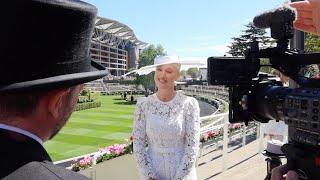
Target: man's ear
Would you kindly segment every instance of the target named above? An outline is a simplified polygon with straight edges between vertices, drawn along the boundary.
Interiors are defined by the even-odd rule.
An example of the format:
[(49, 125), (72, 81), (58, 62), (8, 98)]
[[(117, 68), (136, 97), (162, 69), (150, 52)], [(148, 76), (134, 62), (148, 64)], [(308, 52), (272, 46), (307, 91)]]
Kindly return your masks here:
[(63, 96), (67, 94), (70, 90), (70, 88), (66, 89), (54, 90), (48, 93), (48, 105), (47, 103), (48, 112), (55, 118), (59, 116), (59, 108), (62, 104), (63, 100)]

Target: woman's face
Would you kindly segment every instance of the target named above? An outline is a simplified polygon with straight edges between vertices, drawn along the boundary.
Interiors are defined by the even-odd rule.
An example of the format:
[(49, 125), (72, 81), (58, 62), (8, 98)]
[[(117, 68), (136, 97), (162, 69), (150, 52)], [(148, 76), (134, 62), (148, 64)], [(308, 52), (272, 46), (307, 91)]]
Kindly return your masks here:
[(176, 81), (179, 77), (180, 76), (179, 71), (179, 64), (169, 64), (165, 65), (162, 65), (157, 67), (155, 73), (154, 79), (157, 87), (159, 89), (174, 89), (174, 81)]

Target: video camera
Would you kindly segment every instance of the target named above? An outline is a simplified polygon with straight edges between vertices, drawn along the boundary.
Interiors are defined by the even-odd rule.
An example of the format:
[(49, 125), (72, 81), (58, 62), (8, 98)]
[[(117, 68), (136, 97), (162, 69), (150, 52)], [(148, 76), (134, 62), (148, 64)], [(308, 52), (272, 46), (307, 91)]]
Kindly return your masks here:
[[(254, 18), (254, 25), (260, 28), (266, 28), (270, 27), (271, 33), (271, 37), (276, 40), (276, 47), (272, 47), (260, 50), (258, 42), (254, 40), (251, 45), (246, 51), (244, 57), (208, 57), (208, 83), (212, 85), (225, 85), (229, 87), (229, 120), (231, 123), (240, 122), (256, 121), (266, 123), (270, 120), (280, 120), (285, 122), (288, 126), (288, 137), (289, 143), (282, 146), (282, 150), (287, 158), (287, 164), (289, 168), (297, 171), (300, 178), (309, 179), (320, 179), (320, 91), (320, 80), (305, 77), (300, 74), (302, 68), (311, 64), (320, 64), (320, 53), (308, 53), (295, 49), (288, 49), (289, 41), (294, 35), (293, 22), (295, 19), (295, 13), (290, 9), (285, 7), (259, 15)], [(269, 59), (270, 64), (269, 66), (276, 69), (296, 82), (300, 87), (295, 89), (282, 86), (282, 83), (273, 79), (267, 74), (259, 74), (260, 64), (261, 59)]]

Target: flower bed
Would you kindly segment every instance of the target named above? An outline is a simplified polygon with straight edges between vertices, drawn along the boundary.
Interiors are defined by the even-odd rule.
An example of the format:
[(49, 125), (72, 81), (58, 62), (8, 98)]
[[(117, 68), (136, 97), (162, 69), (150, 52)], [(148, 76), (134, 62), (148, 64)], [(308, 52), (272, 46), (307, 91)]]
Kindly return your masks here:
[[(208, 142), (209, 141), (221, 139), (223, 135), (223, 128), (219, 128), (221, 129), (209, 131), (205, 133), (201, 134), (200, 141), (202, 143)], [(232, 123), (234, 124), (229, 124), (228, 130), (229, 128), (229, 133), (231, 134), (236, 131), (240, 129), (241, 127), (241, 123)]]
[[(127, 139), (125, 144), (116, 144), (101, 148), (95, 153), (93, 155), (85, 157), (81, 159), (74, 161), (71, 166), (70, 169), (77, 172), (78, 171), (91, 167), (96, 164), (103, 162), (107, 160), (127, 154), (131, 154), (133, 151), (133, 138), (132, 136), (128, 139)], [(201, 134), (200, 142), (205, 143), (211, 141), (218, 141), (216, 140), (222, 139), (223, 133), (223, 127), (218, 130), (208, 131), (208, 132)], [(233, 124), (229, 124), (229, 133), (230, 135), (234, 134), (240, 130), (242, 126), (241, 127), (241, 123), (235, 123)], [(253, 124), (253, 123), (249, 123), (249, 127), (255, 124)]]
[(84, 158), (74, 161), (71, 166), (70, 169), (77, 172), (78, 171), (83, 170), (90, 167), (94, 165), (113, 158), (124, 155), (124, 154), (128, 154), (133, 152), (133, 137), (131, 136), (130, 138), (126, 140), (128, 142), (125, 144), (116, 144), (112, 145), (102, 148), (100, 148), (98, 152), (94, 153), (94, 155), (84, 157)]
[[(223, 127), (217, 130), (208, 131), (208, 132), (201, 134), (200, 141), (201, 143), (205, 143), (205, 142), (221, 140), (223, 135)], [(233, 123), (228, 125), (228, 130), (229, 136), (231, 136), (238, 133), (242, 126), (241, 123)], [(249, 122), (248, 128), (255, 126), (255, 123), (253, 122)]]

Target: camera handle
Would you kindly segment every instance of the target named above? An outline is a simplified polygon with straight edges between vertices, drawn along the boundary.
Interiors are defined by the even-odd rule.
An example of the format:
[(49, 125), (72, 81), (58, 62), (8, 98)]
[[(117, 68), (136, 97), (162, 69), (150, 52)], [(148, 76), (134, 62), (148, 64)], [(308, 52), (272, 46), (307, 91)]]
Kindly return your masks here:
[(272, 169), (281, 165), (282, 165), (282, 164), (281, 160), (279, 156), (269, 156), (271, 157), (267, 157), (265, 160), (267, 163), (267, 175), (264, 180), (271, 180), (271, 175)]

